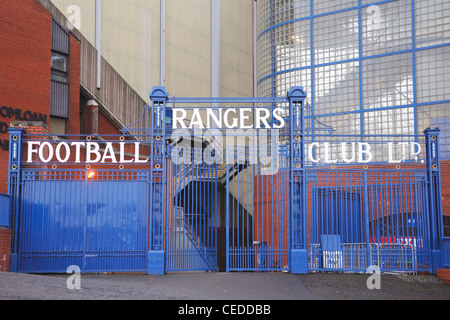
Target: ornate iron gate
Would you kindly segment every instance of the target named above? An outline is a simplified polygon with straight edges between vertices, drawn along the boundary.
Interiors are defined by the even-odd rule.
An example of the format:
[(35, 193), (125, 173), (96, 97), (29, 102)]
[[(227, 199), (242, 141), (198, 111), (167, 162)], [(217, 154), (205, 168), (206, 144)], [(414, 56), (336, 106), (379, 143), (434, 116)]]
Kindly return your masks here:
[(449, 250), (442, 247), (442, 214), (438, 128), (428, 128), (423, 136), (338, 136), (316, 120), (310, 107), (304, 103), (305, 94), (302, 88), (292, 88), (284, 98), (170, 98), (164, 88), (156, 87), (151, 94), (151, 104), (144, 107), (142, 117), (133, 125), (123, 128), (121, 136), (59, 136), (26, 134), (22, 128), (11, 128), (9, 187), (13, 235), (12, 272), (66, 272), (68, 266), (77, 265), (84, 272), (119, 271), (142, 271), (152, 274), (194, 270), (217, 271), (288, 271), (294, 273), (306, 273), (310, 271), (366, 271), (375, 265), (382, 270), (407, 271), (419, 270), (434, 271), (440, 264), (440, 254)]

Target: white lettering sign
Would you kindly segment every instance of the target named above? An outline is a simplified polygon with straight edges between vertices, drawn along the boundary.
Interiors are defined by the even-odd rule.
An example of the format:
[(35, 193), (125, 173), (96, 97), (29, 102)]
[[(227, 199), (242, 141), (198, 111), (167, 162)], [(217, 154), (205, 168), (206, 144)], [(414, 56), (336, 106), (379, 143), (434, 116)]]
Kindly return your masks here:
[[(282, 116), (285, 111), (281, 108), (276, 108), (271, 113), (268, 109), (262, 108), (255, 108), (254, 113), (255, 125), (249, 123), (253, 116), (251, 108), (232, 108), (226, 109), (222, 114), (222, 110), (209, 109), (202, 115), (199, 108), (194, 108), (190, 117), (187, 120), (188, 114), (186, 110), (174, 108), (173, 111), (173, 129), (195, 129), (193, 128), (204, 129), (218, 128), (237, 129), (265, 128), (268, 129), (273, 127), (268, 122), (274, 120), (273, 128), (278, 129), (285, 127), (285, 121)], [(189, 126), (187, 126), (186, 122), (189, 122)]]
[[(72, 157), (75, 163), (82, 163), (82, 150), (84, 150), (84, 155), (85, 163), (89, 164), (104, 163), (108, 161), (111, 163), (118, 163), (116, 152), (112, 143), (108, 142), (102, 145), (96, 142), (72, 142), (70, 145), (66, 142), (57, 143), (56, 146), (48, 142), (44, 142), (28, 141), (28, 148), (27, 163), (39, 162), (48, 163), (52, 161), (60, 163), (67, 163)], [(119, 149), (120, 164), (129, 164), (133, 163), (138, 164), (144, 164), (149, 162), (149, 158), (142, 155), (140, 151), (140, 142), (134, 142), (134, 155), (127, 154), (125, 148), (125, 143), (121, 141)], [(37, 160), (33, 158), (37, 156)]]
[[(127, 146), (125, 142), (116, 143), (110, 142), (99, 143), (95, 142), (62, 142), (53, 144), (49, 142), (29, 141), (27, 151), (27, 163), (40, 162), (45, 163), (54, 162), (63, 164), (68, 162), (92, 164), (104, 163), (121, 164), (145, 164), (149, 162), (150, 154), (143, 154), (140, 142), (127, 145), (131, 151), (127, 152)], [(231, 136), (221, 136), (221, 131), (217, 129), (210, 129), (204, 132), (197, 128), (194, 133), (195, 137), (206, 138), (201, 135), (206, 134), (209, 139), (208, 147), (204, 148), (203, 154), (195, 157), (196, 163), (206, 162), (210, 164), (216, 163), (221, 164), (230, 159), (231, 163), (235, 163), (235, 157), (244, 157), (242, 150), (249, 142), (252, 149), (258, 146), (258, 155), (252, 155), (253, 163), (260, 163), (267, 164), (271, 161), (263, 161), (268, 157), (273, 161), (277, 158), (279, 145), (277, 135), (262, 134), (270, 130), (263, 129), (258, 141), (254, 142), (248, 138), (257, 133), (255, 129), (234, 129)], [(333, 164), (367, 164), (373, 161), (374, 157), (373, 150), (374, 145), (364, 142), (356, 142), (333, 144), (329, 142), (320, 143), (316, 142), (305, 145), (306, 161), (314, 163)], [(394, 143), (389, 142), (384, 145), (388, 152), (388, 164), (397, 164), (402, 163), (409, 159), (417, 162), (422, 149), (421, 145), (415, 142), (409, 143), (404, 142)], [(173, 132), (172, 141), (176, 141), (183, 137), (183, 142), (172, 149), (171, 157), (175, 164), (190, 163), (192, 154), (192, 142), (199, 143), (192, 138), (190, 129), (178, 129)], [(235, 136), (244, 138), (234, 141)], [(380, 150), (380, 144), (375, 145)], [(227, 145), (226, 150), (221, 146)], [(195, 147), (201, 148), (201, 145)]]

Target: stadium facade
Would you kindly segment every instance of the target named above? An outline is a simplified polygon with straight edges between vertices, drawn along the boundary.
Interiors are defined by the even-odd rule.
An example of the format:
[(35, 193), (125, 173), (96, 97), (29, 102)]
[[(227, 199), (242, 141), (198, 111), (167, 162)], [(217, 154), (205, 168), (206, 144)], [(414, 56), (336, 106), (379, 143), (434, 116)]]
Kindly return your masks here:
[[(59, 273), (75, 266), (82, 272), (144, 272), (155, 275), (176, 271), (287, 271), (298, 274), (313, 271), (342, 271), (369, 272), (375, 267), (383, 271), (432, 272), (449, 266), (450, 240), (447, 233), (450, 188), (447, 121), (450, 36), (450, 5), (444, 1), (393, 0), (377, 1), (296, 1), (292, 0), (224, 1), (122, 1), (28, 1), (6, 1), (2, 6), (4, 31), (2, 74), (2, 130), (4, 195), (0, 197), (5, 209), (0, 216), (1, 250), (5, 257), (2, 268), (25, 273)], [(29, 22), (35, 29), (23, 28)]]

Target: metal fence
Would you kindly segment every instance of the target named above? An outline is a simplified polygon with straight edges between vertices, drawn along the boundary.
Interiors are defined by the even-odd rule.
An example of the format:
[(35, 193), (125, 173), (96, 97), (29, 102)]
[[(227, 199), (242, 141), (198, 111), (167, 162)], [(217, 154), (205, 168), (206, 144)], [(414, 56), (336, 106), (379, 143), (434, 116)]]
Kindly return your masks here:
[(366, 271), (370, 266), (377, 265), (382, 271), (395, 270), (431, 270), (431, 250), (426, 189), (426, 174), (425, 169), (416, 168), (415, 170), (386, 169), (382, 170), (341, 170), (332, 172), (325, 170), (308, 171), (308, 217), (311, 230), (309, 240), (310, 270), (355, 271)]
[(450, 268), (450, 238), (448, 237), (446, 237), (442, 239), (442, 250), (441, 248), (442, 256), (442, 266), (447, 269)]
[[(305, 94), (302, 88), (293, 88), (285, 98), (170, 98), (163, 88), (155, 88), (151, 95), (152, 103), (144, 107), (143, 115), (134, 125), (124, 128), (120, 136), (79, 135), (62, 137), (28, 134), (21, 128), (11, 128), (9, 194), (12, 200), (10, 219), (13, 232), (12, 271), (40, 273), (66, 272), (67, 266), (76, 265), (84, 272), (139, 271), (155, 274), (177, 271), (289, 271), (295, 273), (314, 271), (364, 271), (375, 265), (384, 271), (433, 271), (442, 264), (435, 257), (448, 253), (447, 240), (442, 238), (442, 214), (439, 147), (439, 128), (430, 128), (421, 136), (339, 136), (332, 133), (326, 124), (320, 122), (321, 134), (311, 110), (304, 103)], [(210, 121), (204, 128), (198, 118), (206, 114)]]

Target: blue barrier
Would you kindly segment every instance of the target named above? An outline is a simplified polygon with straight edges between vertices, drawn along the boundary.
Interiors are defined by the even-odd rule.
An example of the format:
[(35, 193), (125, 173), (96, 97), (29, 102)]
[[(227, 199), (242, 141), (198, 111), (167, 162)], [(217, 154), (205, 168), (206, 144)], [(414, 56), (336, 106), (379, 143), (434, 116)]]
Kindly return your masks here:
[(443, 238), (442, 239), (442, 244), (441, 248), (442, 256), (442, 267), (448, 269), (450, 268), (450, 237), (445, 237)]
[(9, 228), (10, 226), (10, 198), (8, 195), (2, 194), (0, 192), (0, 227), (4, 227)]
[[(307, 134), (313, 129), (307, 119), (314, 116), (304, 103), (304, 90), (294, 87), (285, 98), (170, 98), (163, 88), (155, 88), (151, 95), (152, 103), (144, 107), (142, 116), (135, 124), (123, 129), (121, 136), (94, 135), (57, 137), (29, 135), (21, 129), (10, 129), (9, 191), (12, 201), (2, 199), (13, 206), (0, 215), (0, 222), (13, 229), (12, 271), (33, 273), (66, 272), (68, 265), (78, 265), (82, 272), (137, 271), (152, 274), (179, 271), (218, 271), (220, 254), (225, 255), (220, 265), (228, 271), (289, 271), (293, 273), (306, 273), (310, 271), (365, 271), (375, 264), (383, 271), (432, 271), (442, 261), (448, 265), (448, 248), (448, 238), (441, 242), (442, 214), (438, 129), (427, 129), (424, 136), (349, 136)], [(174, 130), (170, 123), (185, 127), (187, 110), (199, 115), (207, 111), (209, 122), (200, 131)], [(386, 165), (391, 150), (401, 141), (410, 152), (402, 162)], [(282, 116), (285, 126), (278, 129), (261, 124)], [(253, 111), (261, 125), (245, 124)], [(210, 124), (223, 122), (227, 128), (216, 129)], [(234, 115), (235, 125), (230, 125), (225, 114)], [(238, 129), (238, 120), (249, 129)], [(222, 135), (237, 141), (219, 140)], [(370, 156), (365, 144), (374, 148)], [(196, 123), (190, 118), (192, 129)]]

